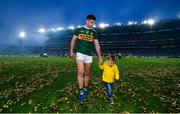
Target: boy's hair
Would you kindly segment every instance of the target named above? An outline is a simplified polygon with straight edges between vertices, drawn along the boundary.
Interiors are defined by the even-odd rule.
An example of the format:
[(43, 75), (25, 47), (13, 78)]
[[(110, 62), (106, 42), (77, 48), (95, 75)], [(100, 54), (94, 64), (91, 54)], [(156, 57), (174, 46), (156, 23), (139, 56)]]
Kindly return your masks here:
[(95, 16), (90, 14), (90, 15), (87, 16), (86, 19), (91, 19), (95, 21), (96, 21), (96, 17)]
[(115, 62), (116, 60), (116, 59), (114, 55), (109, 55), (108, 58), (108, 60), (111, 60)]

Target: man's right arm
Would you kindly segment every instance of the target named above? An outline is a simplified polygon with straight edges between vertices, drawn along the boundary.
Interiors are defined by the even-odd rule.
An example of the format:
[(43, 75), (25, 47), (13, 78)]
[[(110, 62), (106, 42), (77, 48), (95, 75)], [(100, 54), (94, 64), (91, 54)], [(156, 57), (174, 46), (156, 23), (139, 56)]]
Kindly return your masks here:
[(74, 54), (74, 49), (77, 36), (75, 35), (73, 35), (73, 37), (71, 41), (70, 48), (70, 57), (73, 59), (75, 55)]

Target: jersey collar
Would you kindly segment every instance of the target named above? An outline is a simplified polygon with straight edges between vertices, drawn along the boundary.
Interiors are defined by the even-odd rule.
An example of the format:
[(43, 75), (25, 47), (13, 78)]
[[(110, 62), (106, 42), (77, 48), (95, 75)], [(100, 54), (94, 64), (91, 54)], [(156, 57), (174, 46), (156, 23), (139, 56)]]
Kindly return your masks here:
[(83, 27), (87, 29), (93, 29), (91, 28), (90, 28), (84, 25)]

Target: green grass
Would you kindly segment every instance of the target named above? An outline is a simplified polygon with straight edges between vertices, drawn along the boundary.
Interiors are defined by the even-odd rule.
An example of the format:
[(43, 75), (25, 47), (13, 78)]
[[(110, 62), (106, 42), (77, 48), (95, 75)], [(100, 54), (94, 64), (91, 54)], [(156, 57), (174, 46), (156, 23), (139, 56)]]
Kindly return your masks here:
[(78, 93), (77, 74), (75, 61), (70, 60), (69, 58), (51, 57), (47, 58), (33, 57), (0, 57), (0, 112), (103, 112), (171, 112), (180, 112), (180, 59), (176, 58), (127, 58), (116, 60), (120, 70), (121, 78), (119, 81), (115, 82), (115, 87), (114, 93), (115, 105), (110, 105), (106, 99), (103, 89), (103, 84), (101, 80), (102, 71), (100, 71), (98, 67), (98, 63), (97, 59), (94, 60), (91, 73), (92, 79), (89, 90), (89, 97), (83, 105), (79, 105), (78, 100)]

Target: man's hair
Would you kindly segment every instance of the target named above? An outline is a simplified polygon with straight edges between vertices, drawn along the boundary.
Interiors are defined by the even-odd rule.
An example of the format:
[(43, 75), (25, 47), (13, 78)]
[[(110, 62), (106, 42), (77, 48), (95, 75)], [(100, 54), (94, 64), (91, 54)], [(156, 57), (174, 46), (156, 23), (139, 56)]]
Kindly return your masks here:
[(91, 19), (95, 21), (96, 21), (96, 17), (93, 15), (89, 15), (85, 18), (87, 19)]
[(115, 62), (116, 60), (116, 59), (114, 55), (109, 55), (108, 58), (108, 60), (111, 60)]

